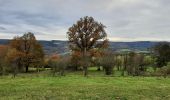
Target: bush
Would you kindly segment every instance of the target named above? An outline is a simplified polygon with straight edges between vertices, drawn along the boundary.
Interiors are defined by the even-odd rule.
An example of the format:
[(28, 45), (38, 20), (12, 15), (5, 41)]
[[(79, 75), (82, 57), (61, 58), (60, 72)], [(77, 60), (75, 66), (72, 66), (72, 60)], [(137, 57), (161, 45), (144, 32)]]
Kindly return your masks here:
[(113, 56), (105, 56), (101, 58), (100, 58), (99, 62), (100, 60), (100, 65), (104, 68), (105, 72), (106, 75), (110, 75), (113, 74), (114, 63), (114, 59)]
[(166, 78), (169, 74), (170, 76), (170, 66), (165, 66), (161, 68), (160, 67), (160, 72), (162, 76)]
[(7, 69), (3, 66), (7, 66), (2, 62), (0, 62), (0, 75), (4, 75), (6, 71), (5, 69)]
[(54, 60), (50, 60), (49, 62), (49, 66), (53, 67), (52, 68), (53, 77), (54, 76), (55, 76), (56, 73), (58, 73), (58, 75), (64, 76), (65, 74), (65, 70), (68, 64), (68, 60), (64, 58), (60, 58), (62, 59)]
[(159, 68), (157, 68), (157, 70), (150, 75), (154, 76), (163, 76), (165, 79), (169, 74), (170, 76), (170, 64), (167, 64), (169, 65)]

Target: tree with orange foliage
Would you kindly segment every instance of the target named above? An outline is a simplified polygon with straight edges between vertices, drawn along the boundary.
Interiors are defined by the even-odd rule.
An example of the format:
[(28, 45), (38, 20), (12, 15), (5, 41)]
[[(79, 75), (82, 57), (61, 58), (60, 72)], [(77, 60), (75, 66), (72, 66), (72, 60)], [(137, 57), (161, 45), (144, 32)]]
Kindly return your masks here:
[(8, 46), (4, 45), (0, 45), (0, 75), (3, 75), (5, 72), (7, 65), (6, 67), (5, 60), (4, 59), (6, 55), (8, 50)]
[(79, 51), (73, 51), (71, 55), (71, 64), (73, 68), (73, 69), (78, 70), (78, 67), (82, 66), (81, 65), (80, 59), (82, 58), (81, 52)]
[(43, 62), (44, 57), (44, 53), (42, 47), (38, 42), (35, 37), (33, 33), (29, 32), (27, 34), (26, 32), (23, 36), (19, 37), (14, 37), (14, 39), (10, 41), (10, 45), (9, 43), (10, 48), (16, 49), (18, 53), (19, 52), (21, 53), (19, 54), (23, 54), (19, 56), (21, 57), (20, 61), (25, 68), (25, 71), (28, 72), (28, 69), (30, 65), (40, 66), (36, 64), (38, 64), (42, 62)]
[(13, 74), (14, 78), (16, 76), (19, 70), (21, 70), (22, 66), (22, 60), (21, 60), (23, 56), (23, 54), (24, 53), (20, 52), (14, 48), (10, 48), (7, 53), (7, 54), (5, 58), (6, 62), (8, 63), (10, 68), (9, 69)]
[(59, 60), (60, 58), (61, 57), (57, 54), (52, 54), (50, 58), (52, 60)]
[(36, 43), (33, 51), (34, 58), (32, 60), (32, 65), (36, 67), (37, 68), (37, 72), (39, 72), (39, 68), (43, 66), (44, 66), (44, 61), (45, 63), (44, 58), (44, 52), (42, 46), (38, 43)]
[(75, 25), (74, 23), (72, 27), (70, 27), (67, 33), (69, 42), (69, 46), (72, 51), (80, 51), (82, 54), (84, 60), (83, 61), (84, 63), (83, 68), (84, 72), (84, 76), (87, 76), (88, 69), (87, 69), (88, 67), (86, 63), (86, 62), (88, 63), (87, 59), (88, 57), (87, 53), (91, 50), (95, 48), (106, 48), (108, 45), (107, 35), (104, 29), (105, 27), (104, 25), (94, 20), (93, 17), (89, 17), (87, 16), (83, 18), (81, 18)]

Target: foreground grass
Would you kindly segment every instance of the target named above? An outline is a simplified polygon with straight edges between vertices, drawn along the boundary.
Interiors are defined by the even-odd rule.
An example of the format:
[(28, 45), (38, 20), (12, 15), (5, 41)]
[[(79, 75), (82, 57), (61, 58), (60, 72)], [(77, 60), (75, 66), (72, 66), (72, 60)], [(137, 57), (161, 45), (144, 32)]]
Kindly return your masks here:
[(166, 79), (159, 77), (160, 78), (154, 77), (107, 77), (99, 73), (91, 72), (91, 76), (87, 77), (83, 77), (79, 72), (77, 73), (71, 73), (64, 77), (55, 77), (39, 75), (25, 74), (27, 75), (20, 75), (14, 79), (8, 76), (0, 78), (0, 100), (170, 100), (170, 78), (166, 78)]

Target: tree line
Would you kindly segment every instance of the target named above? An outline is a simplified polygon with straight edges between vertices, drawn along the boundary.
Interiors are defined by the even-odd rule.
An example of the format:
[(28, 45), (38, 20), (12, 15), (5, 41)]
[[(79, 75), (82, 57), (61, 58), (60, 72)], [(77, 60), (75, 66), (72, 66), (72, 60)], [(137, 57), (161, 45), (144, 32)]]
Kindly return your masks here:
[[(128, 75), (136, 76), (143, 75), (162, 75), (165, 77), (170, 74), (170, 44), (167, 42), (162, 42), (156, 45), (150, 49), (150, 54), (145, 54), (133, 52), (128, 52), (116, 53), (108, 49), (109, 45), (109, 42), (107, 38), (107, 34), (105, 30), (106, 26), (99, 22), (95, 21), (93, 17), (85, 16), (79, 20), (69, 28), (67, 34), (70, 51), (70, 55), (61, 56), (54, 54), (47, 57), (44, 53), (43, 48), (40, 43), (36, 39), (33, 33), (29, 32), (22, 35), (24, 36), (17, 36), (13, 38), (13, 39), (9, 41), (8, 45), (0, 45), (0, 74), (5, 75), (9, 73), (12, 73), (14, 77), (20, 72), (25, 72), (26, 74), (29, 70), (29, 67), (33, 67), (37, 69), (37, 72), (39, 72), (41, 68), (51, 68), (51, 72), (52, 72), (54, 76), (57, 72), (60, 75), (65, 75), (65, 70), (71, 70), (75, 71), (78, 70), (82, 70), (84, 76), (88, 76), (88, 68), (92, 66), (97, 68), (98, 71), (104, 71), (106, 75), (113, 75), (115, 70), (121, 71), (121, 76)], [(147, 73), (152, 70), (148, 69), (150, 68), (154, 69), (152, 73)]]

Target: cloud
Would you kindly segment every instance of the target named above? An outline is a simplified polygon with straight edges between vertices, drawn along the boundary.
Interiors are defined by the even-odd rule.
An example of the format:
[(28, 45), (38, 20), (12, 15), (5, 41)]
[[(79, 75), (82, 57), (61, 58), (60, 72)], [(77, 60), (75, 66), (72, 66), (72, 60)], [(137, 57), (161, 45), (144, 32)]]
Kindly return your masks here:
[(71, 27), (80, 17), (87, 16), (93, 16), (97, 21), (102, 22), (106, 26), (107, 26), (106, 30), (110, 39), (114, 41), (133, 41), (150, 40), (154, 41), (158, 40), (163, 40), (170, 41), (170, 34), (167, 32), (170, 32), (170, 1), (168, 0), (66, 0), (68, 1), (60, 0), (0, 0), (0, 38), (12, 38), (13, 36), (20, 35), (26, 32), (30, 31), (35, 33), (37, 39), (45, 39), (49, 40), (54, 39), (66, 39), (66, 33), (69, 27)]
[(0, 26), (0, 30), (6, 30), (6, 28)]

